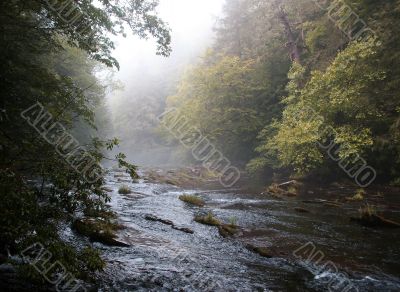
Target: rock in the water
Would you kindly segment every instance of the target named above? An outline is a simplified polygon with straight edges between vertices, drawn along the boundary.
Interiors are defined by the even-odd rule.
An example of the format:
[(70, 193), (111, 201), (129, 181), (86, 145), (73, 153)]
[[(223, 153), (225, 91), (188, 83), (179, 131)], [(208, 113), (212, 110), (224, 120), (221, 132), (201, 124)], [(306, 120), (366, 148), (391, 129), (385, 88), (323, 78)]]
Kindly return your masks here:
[(294, 208), (295, 211), (301, 213), (310, 213), (310, 211), (306, 209), (299, 207)]
[(351, 220), (352, 221), (359, 223), (361, 225), (368, 227), (376, 228), (380, 227), (385, 228), (383, 227), (392, 228), (400, 228), (400, 223), (386, 219), (380, 216), (372, 214), (373, 215), (357, 217), (352, 217)]
[(293, 180), (285, 183), (279, 184), (274, 183), (269, 186), (266, 190), (265, 193), (276, 196), (280, 197), (281, 196), (293, 197), (297, 196), (299, 184), (298, 182)]
[(302, 202), (306, 204), (323, 204), (327, 201), (325, 200), (303, 200)]
[(204, 200), (200, 197), (196, 195), (183, 194), (179, 196), (179, 198), (180, 200), (186, 203), (200, 207), (203, 207), (205, 204)]
[(272, 258), (273, 256), (269, 249), (265, 247), (258, 247), (251, 244), (247, 244), (246, 247), (249, 250), (260, 255), (260, 256), (268, 258)]
[(146, 215), (145, 218), (146, 220), (151, 221), (160, 222), (167, 225), (173, 226), (175, 224), (172, 221), (163, 219), (161, 218), (159, 218), (153, 215)]
[(329, 201), (322, 204), (325, 206), (337, 208), (342, 207), (342, 204), (335, 202), (333, 202)]
[(195, 221), (201, 224), (212, 226), (217, 226), (221, 225), (221, 222), (215, 217), (214, 216), (210, 211), (208, 214), (203, 216), (199, 215), (195, 216), (194, 221)]
[(116, 231), (123, 228), (119, 225), (103, 220), (88, 218), (83, 219), (78, 219), (73, 222), (72, 227), (78, 234), (88, 237), (91, 241), (95, 242), (99, 242), (106, 245), (110, 246), (114, 246), (127, 247), (131, 245), (123, 242), (117, 238)]
[(123, 241), (117, 238), (118, 239), (114, 238), (110, 241), (111, 245), (110, 243), (111, 246), (124, 247), (130, 247), (130, 244)]
[(175, 225), (172, 221), (160, 218), (153, 215), (147, 215), (146, 214), (145, 219), (149, 221), (158, 222), (171, 226), (173, 229), (187, 233), (192, 234), (195, 232), (189, 228), (183, 227), (179, 227)]
[(174, 225), (171, 227), (176, 230), (184, 232), (190, 234), (194, 234), (194, 231), (189, 228), (183, 227), (178, 227)]
[(223, 224), (219, 226), (218, 225), (218, 230), (220, 235), (225, 238), (233, 236), (238, 233), (238, 226), (229, 224)]
[(132, 192), (130, 188), (128, 186), (124, 185), (120, 187), (118, 191), (119, 194), (128, 195), (126, 194), (131, 194)]
[(158, 221), (158, 217), (151, 215), (146, 215), (145, 218), (146, 220), (151, 221)]

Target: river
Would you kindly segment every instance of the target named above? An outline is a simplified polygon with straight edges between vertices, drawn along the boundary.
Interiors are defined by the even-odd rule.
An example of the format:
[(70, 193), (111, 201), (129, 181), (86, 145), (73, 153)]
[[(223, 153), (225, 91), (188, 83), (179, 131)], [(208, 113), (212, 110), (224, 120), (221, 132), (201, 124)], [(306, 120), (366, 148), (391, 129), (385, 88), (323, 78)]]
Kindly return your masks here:
[[(348, 214), (357, 213), (357, 207), (350, 204), (337, 208), (321, 204), (306, 204), (303, 196), (282, 200), (250, 191), (234, 189), (184, 189), (168, 184), (150, 182), (142, 179), (132, 184), (127, 177), (123, 183), (132, 188), (132, 194), (126, 195), (117, 194), (122, 179), (116, 177), (113, 171), (107, 175), (107, 187), (112, 190), (110, 207), (118, 214), (120, 222), (127, 227), (119, 233), (120, 239), (130, 244), (130, 247), (109, 247), (95, 242), (108, 264), (106, 270), (99, 276), (97, 290), (102, 291), (330, 291), (388, 291), (400, 291), (400, 229), (373, 229), (362, 227), (350, 222)], [(218, 234), (218, 228), (197, 223), (192, 220), (196, 214), (209, 211), (225, 223), (234, 220), (240, 227), (240, 234), (233, 238), (224, 238)], [(206, 206), (202, 208), (189, 206), (177, 198), (183, 193), (198, 194), (206, 201)], [(190, 234), (172, 228), (167, 224), (146, 220), (147, 214), (172, 221), (176, 226), (189, 228), (195, 232)], [(269, 248), (273, 254), (273, 258), (266, 258), (246, 248), (247, 244)], [(322, 193), (309, 191), (307, 199), (321, 197)], [(310, 213), (299, 213), (293, 209), (300, 206), (307, 209)], [(392, 208), (389, 214), (399, 216), (399, 208)], [(309, 261), (309, 248), (313, 249), (314, 258)], [(344, 195), (350, 190), (335, 191)], [(77, 240), (71, 232), (69, 240)]]

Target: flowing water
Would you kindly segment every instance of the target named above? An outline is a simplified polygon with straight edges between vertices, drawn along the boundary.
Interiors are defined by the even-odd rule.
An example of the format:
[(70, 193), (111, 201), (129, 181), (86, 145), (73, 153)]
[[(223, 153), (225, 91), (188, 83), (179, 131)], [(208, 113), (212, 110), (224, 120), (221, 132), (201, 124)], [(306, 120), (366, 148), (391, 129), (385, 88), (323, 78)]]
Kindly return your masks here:
[[(133, 193), (129, 195), (118, 195), (118, 188), (122, 183), (110, 172), (107, 178), (107, 187), (113, 189), (111, 207), (119, 216), (121, 223), (128, 227), (120, 232), (121, 239), (130, 244), (130, 247), (108, 247), (101, 244), (94, 244), (101, 249), (108, 264), (106, 270), (99, 279), (98, 290), (103, 291), (330, 291), (388, 291), (400, 291), (400, 229), (368, 229), (349, 222), (349, 214), (358, 210), (349, 204), (339, 208), (316, 203), (308, 204), (302, 202), (303, 197), (283, 200), (240, 190), (209, 190), (183, 189), (169, 185), (151, 183), (141, 180), (137, 183), (123, 182), (131, 187)], [(224, 238), (220, 236), (216, 227), (202, 225), (193, 221), (194, 215), (211, 211), (224, 222), (235, 219), (242, 231), (237, 238)], [(182, 193), (197, 193), (206, 201), (206, 207), (201, 208), (189, 206), (177, 198)], [(153, 215), (160, 218), (173, 221), (176, 226), (191, 228), (195, 234), (184, 233), (160, 222), (145, 220), (146, 215)], [(266, 258), (246, 249), (249, 242), (254, 246), (266, 247), (274, 253), (274, 258)], [(306, 207), (311, 213), (296, 213), (294, 207)], [(390, 215), (399, 215), (399, 208), (391, 208)], [(308, 261), (310, 248), (314, 248), (312, 261)], [(308, 195), (317, 198), (319, 194), (310, 191)], [(300, 248), (309, 242), (307, 249)]]

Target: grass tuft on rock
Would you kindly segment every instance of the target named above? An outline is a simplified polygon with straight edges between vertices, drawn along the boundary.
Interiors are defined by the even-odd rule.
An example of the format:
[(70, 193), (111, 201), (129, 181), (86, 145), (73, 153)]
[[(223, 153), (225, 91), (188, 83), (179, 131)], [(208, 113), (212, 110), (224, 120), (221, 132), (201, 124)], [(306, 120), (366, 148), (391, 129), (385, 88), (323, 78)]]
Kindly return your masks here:
[(98, 242), (111, 246), (127, 246), (127, 245), (115, 239), (117, 238), (116, 232), (124, 228), (120, 225), (107, 220), (98, 219), (90, 218), (85, 218), (83, 219), (78, 219), (74, 221), (72, 225), (72, 229), (76, 231), (79, 234), (88, 237), (91, 241)]
[(128, 186), (124, 185), (120, 187), (118, 191), (119, 194), (125, 194), (125, 195), (133, 193), (132, 192), (131, 190)]
[(238, 225), (237, 224), (237, 218), (235, 217), (230, 217), (229, 220), (229, 225), (234, 226)]
[(360, 207), (359, 213), (360, 211), (360, 217), (352, 217), (351, 220), (356, 222), (364, 226), (374, 228), (381, 227), (396, 228), (400, 228), (400, 223), (386, 219), (381, 216), (378, 215), (376, 209), (372, 206), (368, 204), (367, 205), (361, 208)]
[(184, 202), (190, 204), (197, 206), (202, 207), (206, 204), (205, 203), (203, 199), (197, 196), (193, 195), (184, 194), (180, 196), (179, 195), (179, 199)]
[(290, 183), (280, 184), (274, 183), (269, 186), (266, 191), (266, 193), (272, 196), (280, 198), (283, 195), (289, 197), (294, 197), (298, 195), (298, 191), (297, 186), (293, 183), (295, 182), (288, 182)]
[(199, 215), (194, 218), (194, 222), (195, 221), (201, 224), (213, 226), (220, 226), (221, 224), (221, 222), (215, 217), (214, 216), (210, 211), (207, 215), (203, 216)]
[(233, 236), (238, 233), (238, 226), (234, 224), (223, 224), (219, 226), (218, 225), (218, 230), (220, 235), (225, 238), (228, 237)]
[(367, 204), (365, 206), (360, 208), (359, 211), (360, 214), (360, 218), (368, 218), (374, 216), (378, 215), (377, 214), (376, 208), (374, 206)]
[(363, 201), (364, 199), (364, 197), (366, 193), (363, 189), (359, 189), (354, 196), (350, 197), (347, 197), (346, 200), (349, 201)]

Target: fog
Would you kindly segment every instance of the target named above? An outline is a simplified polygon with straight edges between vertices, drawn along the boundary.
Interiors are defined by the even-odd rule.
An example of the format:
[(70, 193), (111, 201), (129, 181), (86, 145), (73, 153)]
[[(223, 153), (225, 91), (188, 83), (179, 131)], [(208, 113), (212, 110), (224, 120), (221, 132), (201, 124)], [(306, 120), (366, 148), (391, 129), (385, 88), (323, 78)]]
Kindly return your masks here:
[(168, 96), (174, 93), (180, 78), (186, 67), (196, 61), (212, 43), (214, 35), (213, 30), (221, 12), (224, 0), (161, 0), (157, 10), (160, 17), (170, 26), (172, 39), (172, 52), (169, 58), (156, 55), (156, 44), (152, 38), (146, 40), (131, 36), (124, 38), (120, 37), (115, 39), (116, 47), (114, 54), (120, 65), (120, 70), (115, 73), (114, 79), (118, 80), (123, 89), (110, 92), (107, 97), (107, 102), (110, 108), (113, 134), (121, 139), (121, 144), (118, 150), (125, 152), (130, 160), (140, 165), (163, 165), (180, 164), (179, 155), (174, 155), (174, 149), (165, 145), (157, 132), (158, 125), (157, 116), (165, 110), (165, 101)]

